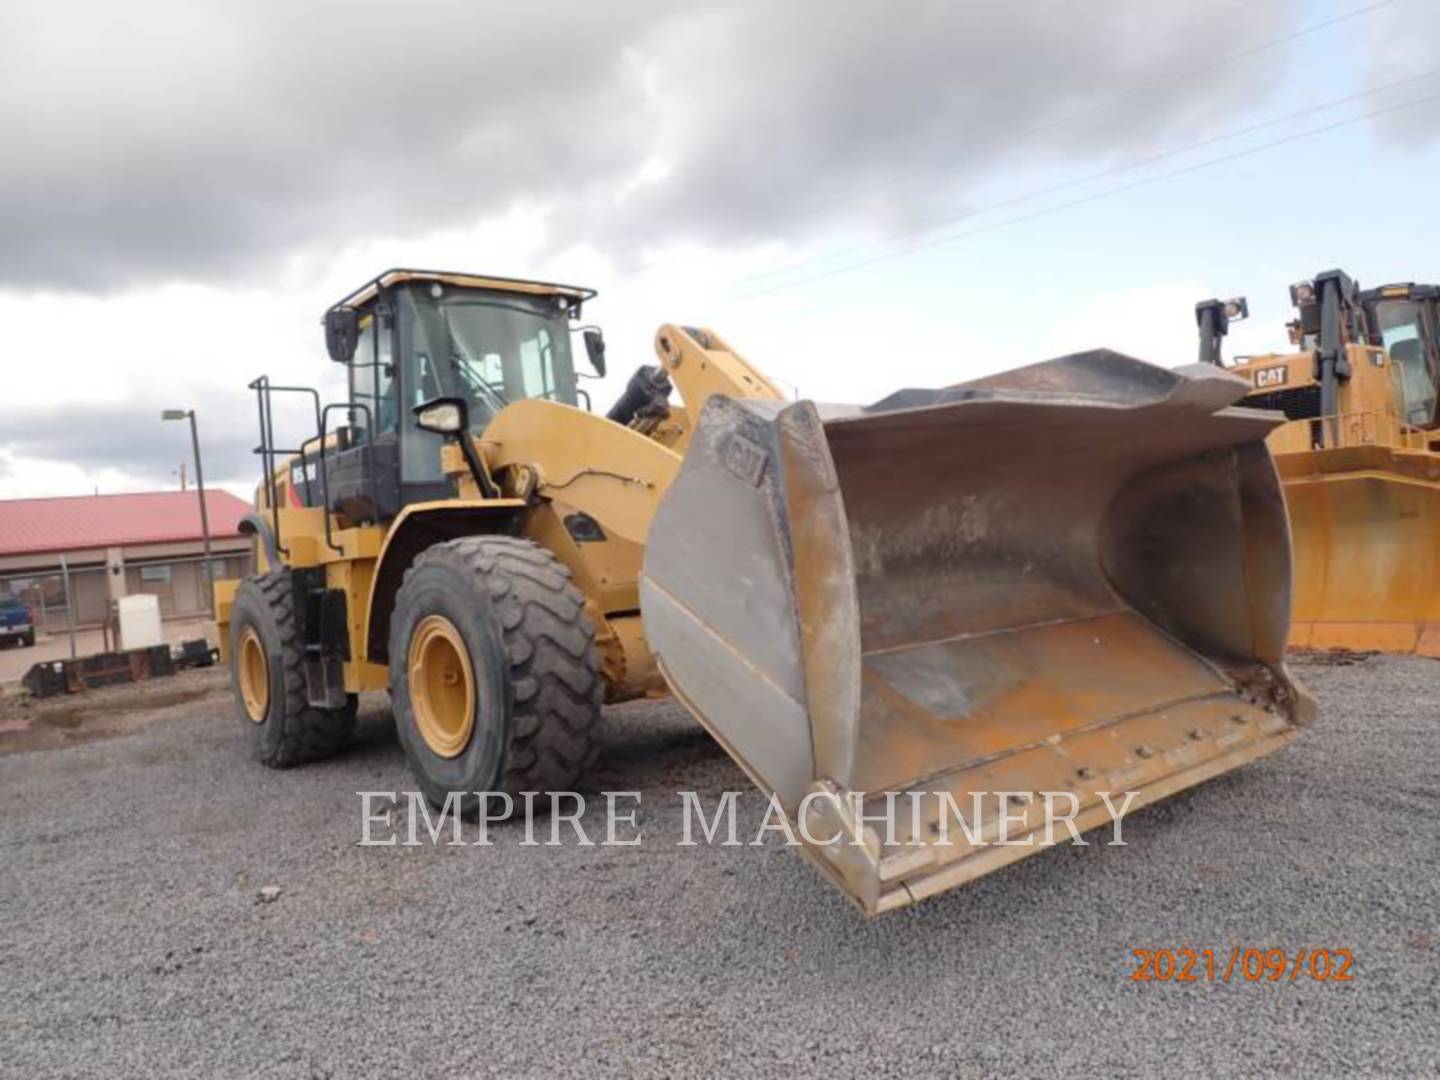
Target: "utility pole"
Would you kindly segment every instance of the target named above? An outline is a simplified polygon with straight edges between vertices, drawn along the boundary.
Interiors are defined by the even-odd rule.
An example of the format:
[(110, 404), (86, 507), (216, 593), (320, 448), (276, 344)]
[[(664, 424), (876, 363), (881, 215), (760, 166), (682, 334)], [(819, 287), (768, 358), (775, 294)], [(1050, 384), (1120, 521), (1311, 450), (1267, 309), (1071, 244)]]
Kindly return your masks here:
[[(162, 420), (189, 420), (192, 438), (197, 496), (199, 503), (204, 555), (203, 589), (205, 610), (213, 614), (213, 573), (211, 543), (203, 479), (203, 471), (196, 416), (194, 410), (167, 409), (162, 412)], [(182, 464), (182, 490), (184, 473)]]

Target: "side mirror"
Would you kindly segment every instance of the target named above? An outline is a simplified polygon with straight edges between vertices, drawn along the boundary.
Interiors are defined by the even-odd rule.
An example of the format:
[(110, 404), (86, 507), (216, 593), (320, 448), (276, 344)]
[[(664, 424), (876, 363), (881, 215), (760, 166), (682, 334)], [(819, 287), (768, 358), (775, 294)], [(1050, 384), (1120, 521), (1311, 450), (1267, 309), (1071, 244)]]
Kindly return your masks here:
[(605, 343), (601, 329), (593, 327), (583, 330), (583, 336), (587, 353), (590, 363), (596, 374), (602, 377), (606, 374)]
[(457, 442), (472, 477), (483, 498), (491, 499), (500, 497), (500, 492), (489, 475), (469, 435), (468, 403), (462, 397), (437, 397), (414, 407), (412, 411), (419, 429), (444, 436)]
[(465, 399), (457, 397), (437, 397), (414, 407), (412, 411), (416, 419), (416, 426), (422, 430), (446, 436), (454, 436), (468, 430), (468, 407)]
[(358, 343), (359, 329), (359, 313), (353, 308), (338, 306), (327, 311), (324, 320), (327, 351), (333, 361), (347, 364), (351, 362)]

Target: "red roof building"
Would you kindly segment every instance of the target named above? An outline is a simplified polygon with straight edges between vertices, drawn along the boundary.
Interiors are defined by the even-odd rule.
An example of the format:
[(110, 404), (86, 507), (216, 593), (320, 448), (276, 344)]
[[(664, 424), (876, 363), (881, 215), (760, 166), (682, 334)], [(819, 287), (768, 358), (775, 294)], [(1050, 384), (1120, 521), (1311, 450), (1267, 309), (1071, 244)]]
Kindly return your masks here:
[[(171, 491), (106, 495), (10, 500), (0, 500), (0, 557), (41, 552), (75, 551), (120, 546), (202, 540), (199, 501), (195, 492)], [(225, 490), (206, 491), (206, 508), (211, 540), (240, 537), (238, 522), (252, 507)]]
[[(199, 615), (205, 611), (208, 588), (203, 570), (203, 538), (197, 493), (192, 490), (51, 498), (0, 500), (0, 595), (17, 595), (45, 616), (45, 624), (66, 620), (64, 578), (69, 575), (77, 622), (88, 624), (104, 621), (110, 602), (132, 593), (153, 593), (159, 597), (162, 614), (169, 616)], [(252, 571), (251, 540), (239, 533), (239, 521), (252, 507), (223, 489), (205, 492), (215, 578), (243, 576)]]

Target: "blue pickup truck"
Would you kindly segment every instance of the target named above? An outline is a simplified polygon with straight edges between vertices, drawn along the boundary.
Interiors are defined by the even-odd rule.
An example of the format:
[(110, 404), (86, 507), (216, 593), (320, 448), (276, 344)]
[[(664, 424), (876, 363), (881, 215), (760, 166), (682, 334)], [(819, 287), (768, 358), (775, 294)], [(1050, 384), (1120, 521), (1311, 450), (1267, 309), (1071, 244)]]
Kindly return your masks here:
[(17, 642), (24, 646), (32, 646), (35, 642), (35, 630), (33, 614), (29, 606), (11, 596), (0, 596), (0, 646), (11, 644)]

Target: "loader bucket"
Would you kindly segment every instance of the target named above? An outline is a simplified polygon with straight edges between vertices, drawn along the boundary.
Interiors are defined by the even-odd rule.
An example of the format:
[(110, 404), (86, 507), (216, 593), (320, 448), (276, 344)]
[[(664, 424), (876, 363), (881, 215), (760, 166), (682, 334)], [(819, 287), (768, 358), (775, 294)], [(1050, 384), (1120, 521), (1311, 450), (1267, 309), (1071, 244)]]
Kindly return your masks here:
[(1078, 831), (1111, 822), (1110, 806), (1132, 809), (1239, 766), (1288, 742), (1313, 708), (1282, 665), (1290, 598), (1290, 545), (1280, 487), (1264, 439), (1277, 421), (1271, 413), (1230, 407), (1247, 386), (1212, 367), (1167, 371), (1105, 350), (1068, 357), (942, 391), (904, 391), (868, 408), (710, 398), (676, 480), (660, 501), (647, 544), (640, 599), (647, 637), (673, 690), (762, 789), (778, 798), (805, 853), (868, 913), (893, 909), (963, 883), (1072, 835), (1057, 819), (1071, 811)]

